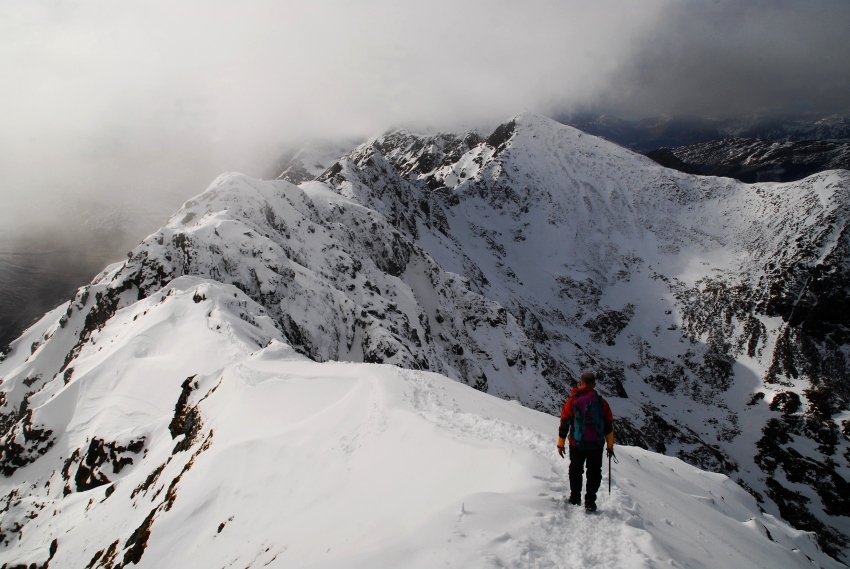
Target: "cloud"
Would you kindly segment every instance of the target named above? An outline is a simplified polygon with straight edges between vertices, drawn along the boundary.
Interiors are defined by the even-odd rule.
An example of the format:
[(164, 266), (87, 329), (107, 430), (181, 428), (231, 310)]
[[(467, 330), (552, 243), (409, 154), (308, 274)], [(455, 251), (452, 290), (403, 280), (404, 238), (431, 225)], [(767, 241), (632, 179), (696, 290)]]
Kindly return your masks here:
[(368, 136), (395, 124), (427, 124), (448, 129), (457, 122), (491, 124), (527, 109), (547, 112), (566, 102), (588, 102), (603, 88), (635, 40), (654, 26), (667, 0), (648, 0), (637, 3), (530, 0), (521, 4), (504, 0), (446, 1), (403, 3), (387, 0), (308, 0), (226, 2), (14, 0), (0, 6), (0, 74), (5, 80), (0, 95), (0, 192), (10, 224), (26, 209), (31, 219), (64, 209), (53, 205), (75, 200), (118, 200), (147, 193), (153, 199), (194, 195), (223, 170), (264, 171), (285, 144), (305, 137)]
[(14, 45), (3, 59), (3, 74), (16, 80), (17, 107), (23, 111), (22, 122), (52, 130), (71, 127), (85, 130), (129, 122), (134, 116), (166, 115), (178, 108), (225, 134), (256, 135), (272, 126), (301, 134), (365, 132), (387, 123), (422, 119), (442, 121), (517, 112), (517, 108), (591, 96), (630, 49), (630, 40), (642, 35), (655, 21), (664, 2), (653, 0), (631, 8), (612, 2), (589, 3), (540, 0), (518, 3), (501, 0), (399, 4), (388, 0), (252, 2), (150, 2), (36, 3), (36, 7), (20, 8), (2, 32)]
[(492, 125), (524, 110), (552, 113), (596, 106), (636, 114), (655, 112), (734, 113), (760, 108), (830, 109), (846, 103), (848, 55), (842, 30), (850, 5), (843, 2), (708, 2), (660, 0), (633, 2), (558, 0), (488, 0), (404, 2), (386, 0), (176, 1), (150, 0), (8, 0), (0, 6), (0, 71), (4, 87), (0, 92), (0, 200), (5, 204), (0, 219), (7, 229), (65, 219), (69, 202), (116, 203), (144, 199), (171, 207), (202, 190), (220, 171), (238, 170), (259, 176), (288, 143), (307, 137), (368, 136), (399, 123), (451, 128), (458, 123)]
[(634, 54), (617, 73), (610, 89), (596, 104), (636, 115), (667, 114), (690, 114), (726, 117), (745, 114), (850, 113), (850, 52), (847, 48), (850, 3), (840, 0), (812, 2), (800, 0), (715, 0), (710, 2), (685, 1), (671, 5), (653, 32), (636, 42)]

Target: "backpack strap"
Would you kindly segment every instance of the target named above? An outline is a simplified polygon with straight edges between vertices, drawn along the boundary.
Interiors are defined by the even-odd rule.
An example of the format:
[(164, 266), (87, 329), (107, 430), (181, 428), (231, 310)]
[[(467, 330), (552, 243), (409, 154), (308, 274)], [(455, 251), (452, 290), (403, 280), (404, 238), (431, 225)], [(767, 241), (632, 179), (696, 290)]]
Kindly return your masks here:
[(581, 449), (585, 425), (585, 418), (584, 414), (580, 408), (577, 399), (573, 403), (573, 421), (572, 436), (577, 448)]
[(595, 408), (595, 412), (592, 418), (597, 430), (598, 436), (603, 437), (604, 435), (604, 399), (594, 390), (597, 401)]

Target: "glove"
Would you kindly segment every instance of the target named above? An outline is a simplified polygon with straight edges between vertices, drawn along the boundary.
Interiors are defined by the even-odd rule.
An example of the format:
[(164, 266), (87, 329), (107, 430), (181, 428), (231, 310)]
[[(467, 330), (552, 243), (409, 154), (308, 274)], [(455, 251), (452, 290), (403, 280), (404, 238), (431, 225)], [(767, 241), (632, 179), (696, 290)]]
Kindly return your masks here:
[(559, 446), (557, 447), (559, 455), (563, 458), (565, 457), (565, 447), (563, 446)]
[(607, 457), (612, 458), (612, 457), (615, 458), (614, 450), (613, 447), (610, 447), (606, 449), (606, 453)]
[(558, 439), (557, 446), (559, 455), (563, 458), (565, 457), (565, 448), (566, 440), (563, 438), (559, 437)]

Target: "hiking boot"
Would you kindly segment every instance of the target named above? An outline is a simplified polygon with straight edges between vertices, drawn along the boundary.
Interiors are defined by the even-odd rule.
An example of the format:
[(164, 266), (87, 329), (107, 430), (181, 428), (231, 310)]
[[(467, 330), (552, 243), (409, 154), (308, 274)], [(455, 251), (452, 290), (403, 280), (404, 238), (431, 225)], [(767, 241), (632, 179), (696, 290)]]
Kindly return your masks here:
[(577, 506), (581, 504), (581, 500), (580, 496), (572, 495), (571, 494), (567, 501), (570, 505), (575, 505)]
[(585, 505), (585, 512), (588, 513), (594, 513), (597, 511), (597, 507), (595, 503), (591, 502), (586, 502)]

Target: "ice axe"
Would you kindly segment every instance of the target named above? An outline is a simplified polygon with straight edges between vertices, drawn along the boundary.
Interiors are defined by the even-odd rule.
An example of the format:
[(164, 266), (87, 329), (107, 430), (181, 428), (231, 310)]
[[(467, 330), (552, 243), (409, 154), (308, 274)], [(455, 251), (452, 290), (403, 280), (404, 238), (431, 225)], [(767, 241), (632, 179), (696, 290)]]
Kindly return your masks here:
[(611, 462), (613, 457), (614, 463), (618, 464), (619, 462), (612, 448), (607, 449), (607, 453), (609, 466), (609, 496), (611, 492), (611, 485), (612, 481), (611, 474)]

